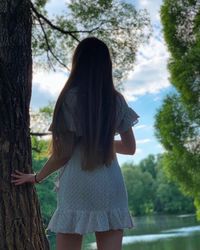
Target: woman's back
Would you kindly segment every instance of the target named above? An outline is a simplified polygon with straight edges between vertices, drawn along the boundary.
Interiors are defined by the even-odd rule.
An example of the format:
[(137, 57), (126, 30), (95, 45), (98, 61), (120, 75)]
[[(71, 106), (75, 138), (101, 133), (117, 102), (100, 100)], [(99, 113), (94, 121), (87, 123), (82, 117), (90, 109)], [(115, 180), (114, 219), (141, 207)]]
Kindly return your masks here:
[[(60, 170), (60, 183), (58, 191), (58, 207), (47, 228), (55, 232), (75, 232), (81, 234), (97, 231), (103, 231), (111, 229), (130, 228), (133, 226), (132, 220), (128, 210), (128, 201), (126, 189), (120, 167), (118, 163), (116, 155), (109, 167), (104, 165), (92, 171), (86, 171), (81, 168), (81, 161), (82, 153), (80, 145), (78, 144), (75, 149), (70, 160)], [(66, 95), (62, 107), (64, 114), (64, 122), (69, 131), (76, 133), (80, 138), (82, 134), (82, 129), (77, 102), (77, 94), (78, 88), (71, 88)], [(138, 115), (128, 106), (123, 96), (118, 94), (116, 101), (116, 124), (115, 129), (116, 133), (122, 133), (132, 126), (137, 122)]]
[[(64, 118), (65, 125), (68, 130), (76, 133), (77, 137), (82, 135), (82, 123), (80, 113), (80, 108), (78, 105), (77, 99), (78, 97), (77, 93), (78, 91), (78, 87), (74, 87), (70, 89), (69, 89), (65, 96), (62, 108), (63, 108)], [(119, 134), (119, 133), (124, 131), (128, 128), (134, 125), (138, 122), (138, 117), (139, 117), (135, 112), (135, 111), (128, 106), (123, 96), (120, 93), (116, 95), (116, 111), (115, 130), (115, 134)]]
[[(12, 175), (18, 179), (12, 181), (17, 185), (29, 182), (34, 183), (38, 183), (53, 172), (59, 169), (59, 187), (57, 190), (57, 208), (50, 221), (47, 229), (56, 233), (56, 242), (57, 250), (81, 250), (82, 235), (89, 232), (95, 232), (98, 248), (100, 250), (121, 250), (123, 229), (133, 227), (133, 223), (128, 208), (128, 201), (126, 189), (120, 167), (117, 160), (116, 153), (133, 155), (135, 151), (135, 138), (131, 127), (137, 122), (138, 115), (128, 106), (123, 96), (116, 91), (113, 81), (112, 72), (112, 63), (110, 54), (108, 48), (104, 42), (94, 37), (89, 37), (82, 40), (77, 46), (73, 55), (72, 66), (69, 77), (59, 96), (54, 109), (52, 124), (49, 129), (52, 133), (51, 155), (40, 172), (35, 174), (28, 174), (19, 172)], [(120, 134), (120, 141), (114, 138), (115, 134)]]

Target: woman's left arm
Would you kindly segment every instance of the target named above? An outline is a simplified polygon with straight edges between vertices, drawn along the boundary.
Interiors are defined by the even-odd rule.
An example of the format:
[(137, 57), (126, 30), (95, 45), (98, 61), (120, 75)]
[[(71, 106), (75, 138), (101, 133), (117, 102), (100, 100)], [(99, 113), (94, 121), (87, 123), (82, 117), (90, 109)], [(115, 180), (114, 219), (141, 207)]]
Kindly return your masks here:
[[(40, 182), (52, 173), (59, 169), (60, 168), (66, 163), (69, 161), (70, 157), (68, 157), (58, 158), (53, 155), (51, 155), (41, 170), (37, 174), (37, 181)], [(35, 174), (26, 174), (16, 170), (16, 174), (12, 174), (10, 175), (14, 177), (17, 178), (10, 181), (16, 185), (20, 185), (28, 182), (34, 184), (35, 182)]]
[(37, 173), (37, 181), (39, 182), (46, 178), (48, 176), (52, 173), (59, 169), (60, 168), (66, 163), (69, 161), (70, 157), (66, 157), (60, 158), (54, 157), (52, 154), (49, 159), (47, 161), (43, 167), (40, 172)]

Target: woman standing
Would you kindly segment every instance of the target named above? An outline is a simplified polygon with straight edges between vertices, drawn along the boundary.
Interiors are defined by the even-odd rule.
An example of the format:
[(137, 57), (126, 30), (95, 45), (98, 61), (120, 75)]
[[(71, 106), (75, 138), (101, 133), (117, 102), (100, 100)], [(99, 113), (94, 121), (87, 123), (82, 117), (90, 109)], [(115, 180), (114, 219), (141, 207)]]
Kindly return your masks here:
[[(133, 223), (128, 208), (128, 202), (126, 189), (120, 167), (117, 160), (116, 153), (132, 155), (135, 153), (135, 141), (132, 129), (131, 127), (136, 123), (139, 116), (128, 106), (124, 98), (115, 88), (113, 84), (112, 71), (112, 64), (108, 48), (105, 43), (98, 39), (93, 37), (89, 37), (81, 41), (77, 47), (73, 56), (71, 73), (57, 100), (54, 111), (52, 123), (49, 129), (52, 131), (52, 150), (51, 155), (40, 172), (35, 174), (26, 174), (16, 171), (17, 173), (11, 175), (16, 178), (12, 181), (16, 186), (27, 182), (35, 183), (39, 183), (50, 174), (59, 169), (59, 187), (57, 190), (57, 208), (49, 222), (48, 229), (56, 233), (57, 250), (81, 250), (82, 238), (83, 234), (94, 232), (96, 236), (97, 245), (99, 250), (120, 250), (122, 245), (123, 228), (133, 228)], [(122, 140), (115, 140), (114, 136), (119, 133)]]

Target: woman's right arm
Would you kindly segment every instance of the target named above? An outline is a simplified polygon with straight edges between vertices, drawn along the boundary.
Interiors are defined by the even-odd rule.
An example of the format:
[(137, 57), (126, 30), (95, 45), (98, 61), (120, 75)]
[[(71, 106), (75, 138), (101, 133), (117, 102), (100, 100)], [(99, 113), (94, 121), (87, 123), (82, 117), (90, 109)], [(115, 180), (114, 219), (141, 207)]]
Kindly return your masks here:
[(134, 135), (131, 126), (127, 131), (120, 133), (121, 140), (114, 140), (114, 144), (115, 152), (120, 154), (131, 155), (135, 154), (136, 148), (136, 143)]

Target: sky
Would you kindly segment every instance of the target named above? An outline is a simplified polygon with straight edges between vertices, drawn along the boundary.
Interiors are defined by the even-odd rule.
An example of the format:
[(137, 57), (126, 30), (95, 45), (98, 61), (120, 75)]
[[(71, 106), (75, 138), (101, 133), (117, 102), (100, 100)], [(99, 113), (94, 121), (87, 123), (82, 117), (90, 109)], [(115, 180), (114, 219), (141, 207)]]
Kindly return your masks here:
[[(155, 136), (154, 124), (156, 111), (161, 107), (163, 98), (169, 93), (174, 90), (169, 81), (169, 74), (167, 70), (167, 64), (169, 56), (163, 37), (162, 31), (162, 27), (159, 14), (160, 7), (162, 3), (162, 0), (128, 0), (128, 2), (133, 3), (137, 9), (147, 9), (150, 15), (153, 28), (153, 33), (148, 43), (148, 44), (140, 46), (136, 58), (136, 62), (133, 71), (131, 71), (127, 79), (124, 83), (124, 90), (123, 94), (129, 105), (140, 116), (139, 121), (133, 128), (133, 130), (136, 140), (136, 152), (134, 155), (130, 156), (118, 154), (118, 160), (120, 164), (127, 162), (132, 162), (136, 164), (150, 154), (157, 154), (165, 151)], [(33, 73), (33, 83), (31, 103), (31, 108), (35, 110), (48, 104), (49, 101), (56, 100), (67, 79), (67, 73), (61, 69), (55, 72), (51, 71), (47, 72), (41, 70)], [(47, 9), (50, 14), (59, 14), (64, 12), (66, 0), (50, 0), (47, 6)]]

